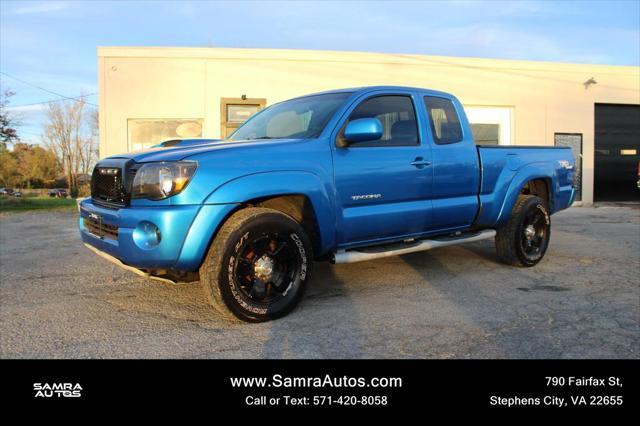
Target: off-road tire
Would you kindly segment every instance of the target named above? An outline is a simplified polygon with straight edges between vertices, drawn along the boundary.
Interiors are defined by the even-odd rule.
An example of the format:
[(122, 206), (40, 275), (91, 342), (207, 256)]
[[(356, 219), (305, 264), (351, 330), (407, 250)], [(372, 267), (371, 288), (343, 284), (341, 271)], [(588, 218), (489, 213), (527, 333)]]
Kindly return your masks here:
[[(300, 301), (305, 291), (307, 283), (310, 279), (313, 260), (312, 246), (302, 227), (291, 217), (279, 211), (266, 208), (245, 208), (235, 213), (224, 223), (214, 239), (199, 272), (202, 287), (211, 305), (227, 320), (240, 320), (250, 322), (263, 322), (284, 316), (294, 309)], [(300, 257), (296, 260), (301, 262), (300, 273), (296, 274), (283, 300), (269, 307), (258, 306), (240, 292), (239, 284), (231, 272), (244, 240), (268, 231), (281, 233), (291, 240), (292, 254)]]
[[(509, 221), (498, 230), (495, 239), (495, 244), (498, 257), (501, 262), (511, 265), (518, 266), (531, 267), (537, 264), (544, 256), (548, 247), (550, 239), (550, 216), (545, 202), (540, 198), (535, 195), (519, 195), (519, 196), (513, 209)], [(528, 215), (539, 215), (543, 222), (541, 223), (540, 232), (545, 231), (539, 249), (534, 253), (527, 253), (523, 246), (523, 234), (527, 225), (525, 221)]]

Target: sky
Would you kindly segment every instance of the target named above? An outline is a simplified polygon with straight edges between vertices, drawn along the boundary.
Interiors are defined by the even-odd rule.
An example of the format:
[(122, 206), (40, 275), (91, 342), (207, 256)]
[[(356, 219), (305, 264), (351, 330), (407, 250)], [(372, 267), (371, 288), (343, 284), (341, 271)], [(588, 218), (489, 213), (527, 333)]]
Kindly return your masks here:
[(320, 2), (308, 1), (178, 1), (28, 1), (0, 0), (0, 78), (3, 90), (9, 89), (17, 94), (11, 98), (10, 112), (20, 117), (19, 133), (24, 142), (38, 143), (45, 120), (46, 102), (84, 95), (89, 103), (97, 104), (97, 46), (169, 46), (302, 49), (337, 50), (495, 58), (640, 66), (640, 0), (606, 1), (394, 1)]

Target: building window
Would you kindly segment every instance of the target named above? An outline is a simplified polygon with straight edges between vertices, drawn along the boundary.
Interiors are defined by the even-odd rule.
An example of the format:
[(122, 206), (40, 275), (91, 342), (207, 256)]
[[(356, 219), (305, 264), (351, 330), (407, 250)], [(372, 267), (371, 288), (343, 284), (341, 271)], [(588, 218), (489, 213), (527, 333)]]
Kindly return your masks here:
[(513, 137), (512, 133), (513, 125), (512, 121), (513, 113), (513, 108), (509, 107), (466, 106), (464, 108), (469, 122), (476, 145), (509, 145), (513, 144)]
[(499, 145), (500, 125), (498, 124), (470, 123), (470, 125), (474, 139), (476, 145)]
[(227, 123), (238, 123), (242, 124), (249, 118), (259, 110), (259, 105), (241, 105), (227, 104)]
[(232, 134), (232, 133), (252, 116), (266, 106), (266, 99), (260, 98), (247, 99), (239, 98), (221, 98), (221, 137), (226, 138)]
[(129, 151), (135, 151), (145, 149), (164, 141), (173, 139), (196, 138), (202, 137), (203, 119), (199, 118), (195, 119), (128, 119)]

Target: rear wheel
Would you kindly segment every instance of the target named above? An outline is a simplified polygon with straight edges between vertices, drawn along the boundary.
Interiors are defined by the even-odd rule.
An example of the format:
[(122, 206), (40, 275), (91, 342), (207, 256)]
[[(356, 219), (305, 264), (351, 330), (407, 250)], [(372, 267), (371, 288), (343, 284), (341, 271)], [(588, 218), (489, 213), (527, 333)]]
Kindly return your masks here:
[(495, 241), (498, 257), (503, 262), (512, 265), (530, 267), (536, 265), (545, 255), (550, 239), (550, 218), (546, 205), (542, 199), (533, 195), (520, 195), (513, 209), (509, 221), (497, 231)]
[(312, 249), (308, 238), (299, 224), (290, 217), (278, 211), (265, 208), (248, 208), (239, 211), (230, 217), (221, 228), (214, 240), (200, 271), (201, 283), (212, 305), (227, 318), (235, 317), (244, 321), (261, 322), (284, 316), (292, 310), (301, 300), (311, 273)]

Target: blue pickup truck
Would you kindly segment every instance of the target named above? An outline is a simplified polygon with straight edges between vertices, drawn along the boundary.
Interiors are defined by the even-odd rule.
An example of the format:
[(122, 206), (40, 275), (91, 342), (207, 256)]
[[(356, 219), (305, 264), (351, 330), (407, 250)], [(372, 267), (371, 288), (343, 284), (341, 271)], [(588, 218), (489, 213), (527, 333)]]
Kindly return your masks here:
[(166, 142), (148, 150), (109, 157), (98, 162), (91, 177), (91, 197), (79, 202), (81, 239), (89, 249), (127, 269), (152, 278), (174, 282), (200, 281), (211, 303), (223, 316), (252, 322), (265, 321), (285, 315), (298, 304), (311, 277), (313, 260), (340, 263), (363, 261), (494, 237), (498, 258), (509, 265), (534, 266), (544, 257), (550, 239), (550, 215), (571, 205), (574, 197), (574, 159), (569, 148), (509, 146), (476, 146), (461, 103), (451, 94), (424, 89), (386, 86), (338, 90), (300, 97), (273, 105), (257, 113), (226, 140), (180, 140)]

